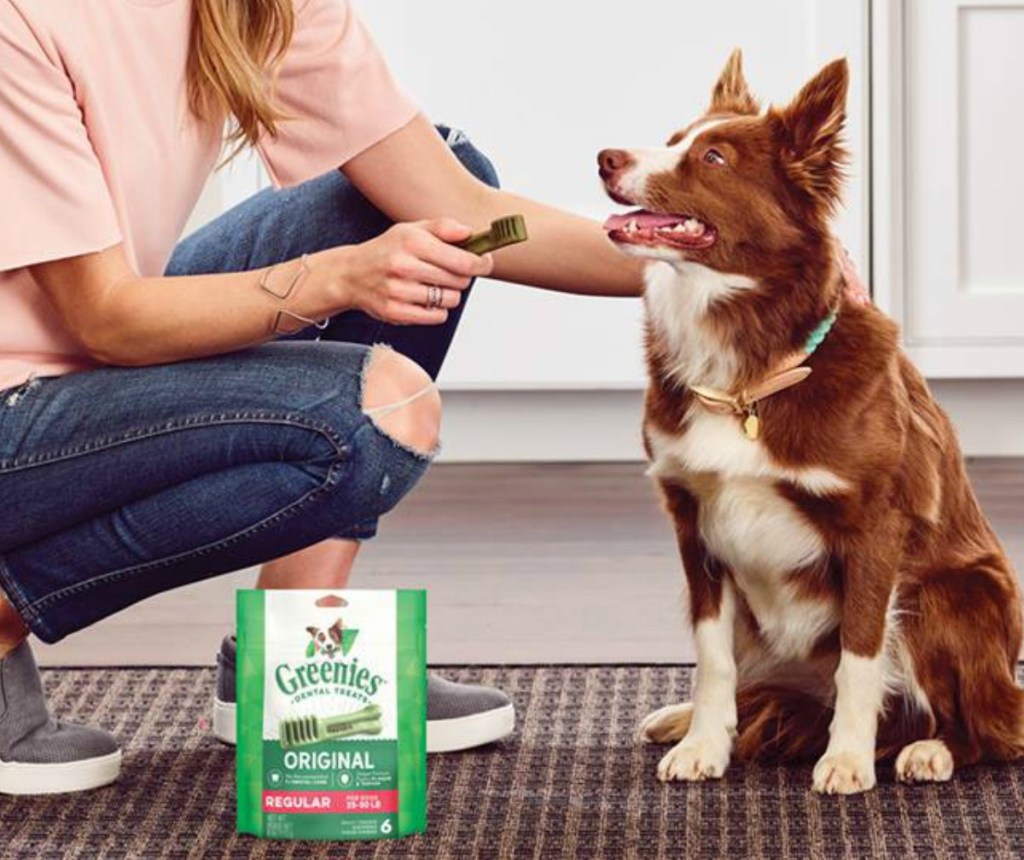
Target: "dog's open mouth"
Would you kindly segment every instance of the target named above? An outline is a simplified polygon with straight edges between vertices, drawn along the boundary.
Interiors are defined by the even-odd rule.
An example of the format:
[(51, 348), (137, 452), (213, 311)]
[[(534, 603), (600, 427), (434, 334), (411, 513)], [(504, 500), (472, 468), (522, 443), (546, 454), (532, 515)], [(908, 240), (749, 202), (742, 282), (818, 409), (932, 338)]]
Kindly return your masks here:
[(604, 225), (610, 239), (616, 243), (646, 246), (677, 248), (685, 250), (700, 250), (708, 248), (716, 242), (717, 234), (714, 227), (693, 216), (660, 214), (641, 209), (633, 212), (609, 217)]

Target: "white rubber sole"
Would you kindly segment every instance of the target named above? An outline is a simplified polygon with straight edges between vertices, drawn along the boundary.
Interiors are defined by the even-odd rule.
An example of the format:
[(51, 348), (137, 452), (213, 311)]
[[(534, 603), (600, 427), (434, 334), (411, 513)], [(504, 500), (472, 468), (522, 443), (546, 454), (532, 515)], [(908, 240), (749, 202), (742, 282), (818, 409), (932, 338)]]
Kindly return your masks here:
[(0, 794), (19, 795), (43, 795), (87, 791), (107, 785), (115, 781), (119, 776), (122, 758), (121, 750), (105, 756), (62, 764), (31, 764), (0, 761)]
[(232, 702), (225, 702), (215, 697), (213, 711), (212, 729), (215, 736), (221, 741), (230, 745), (236, 745), (236, 705)]
[[(510, 704), (503, 707), (464, 717), (445, 720), (428, 720), (426, 744), (428, 753), (452, 752), (470, 749), (500, 740), (512, 734), (515, 727), (515, 708)], [(213, 731), (216, 737), (223, 742), (232, 745), (236, 743), (236, 705), (215, 698), (213, 713)]]
[(498, 741), (512, 734), (515, 727), (515, 706), (511, 703), (502, 707), (460, 718), (427, 721), (427, 753), (455, 752), (474, 748)]

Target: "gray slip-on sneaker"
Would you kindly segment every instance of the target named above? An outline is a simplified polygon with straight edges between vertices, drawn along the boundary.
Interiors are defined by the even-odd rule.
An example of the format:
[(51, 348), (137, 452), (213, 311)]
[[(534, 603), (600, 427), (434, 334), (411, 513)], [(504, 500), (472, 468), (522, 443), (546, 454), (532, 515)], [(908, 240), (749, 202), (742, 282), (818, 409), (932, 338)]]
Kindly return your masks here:
[(120, 772), (121, 752), (114, 737), (103, 730), (56, 721), (48, 712), (40, 675), (29, 644), (26, 640), (0, 661), (0, 794), (32, 795), (84, 791), (106, 785), (116, 780)]
[(512, 734), (515, 726), (515, 711), (513, 703), (503, 691), (488, 686), (456, 683), (431, 674), (427, 682), (427, 753), (453, 752), (474, 748), (500, 740)]
[[(512, 734), (515, 724), (515, 707), (505, 693), (497, 689), (479, 685), (459, 684), (429, 674), (427, 686), (427, 753), (451, 752), (469, 749), (500, 740)], [(218, 738), (228, 744), (236, 744), (236, 674), (237, 644), (234, 636), (227, 636), (223, 641), (217, 657), (217, 677), (213, 716), (213, 731)]]
[(222, 741), (232, 745), (236, 745), (236, 703), (237, 699), (236, 682), (237, 644), (236, 635), (224, 636), (216, 660), (216, 689), (213, 708), (212, 729), (215, 736)]

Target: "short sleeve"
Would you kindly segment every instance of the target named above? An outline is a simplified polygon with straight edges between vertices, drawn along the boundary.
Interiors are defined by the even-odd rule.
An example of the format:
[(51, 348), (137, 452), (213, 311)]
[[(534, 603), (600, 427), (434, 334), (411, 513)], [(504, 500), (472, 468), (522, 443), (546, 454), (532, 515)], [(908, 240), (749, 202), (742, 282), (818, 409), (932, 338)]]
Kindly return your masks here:
[(417, 114), (417, 107), (396, 82), (374, 41), (346, 0), (308, 0), (298, 12), (294, 35), (276, 82), (276, 99), (288, 118), (280, 121), (276, 137), (265, 135), (259, 147), (274, 183), (279, 186), (297, 184), (338, 167), (408, 123)]
[(71, 83), (57, 56), (51, 56), (13, 4), (0, 0), (0, 213), (0, 273), (43, 262), (98, 251), (119, 243), (121, 233), (101, 165), (91, 144)]

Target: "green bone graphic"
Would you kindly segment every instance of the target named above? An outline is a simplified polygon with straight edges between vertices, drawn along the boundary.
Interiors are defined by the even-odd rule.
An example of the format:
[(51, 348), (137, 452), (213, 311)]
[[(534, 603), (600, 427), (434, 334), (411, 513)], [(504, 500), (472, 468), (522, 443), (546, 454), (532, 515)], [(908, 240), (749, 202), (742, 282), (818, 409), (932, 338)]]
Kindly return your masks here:
[(378, 705), (369, 705), (358, 711), (334, 717), (320, 718), (309, 715), (282, 719), (279, 724), (279, 743), (284, 750), (309, 745), (327, 740), (343, 738), (359, 735), (376, 735), (382, 731), (381, 710)]
[(485, 254), (510, 245), (528, 240), (525, 220), (522, 215), (511, 215), (493, 221), (489, 230), (472, 236), (468, 239), (458, 244), (458, 247), (478, 255)]

